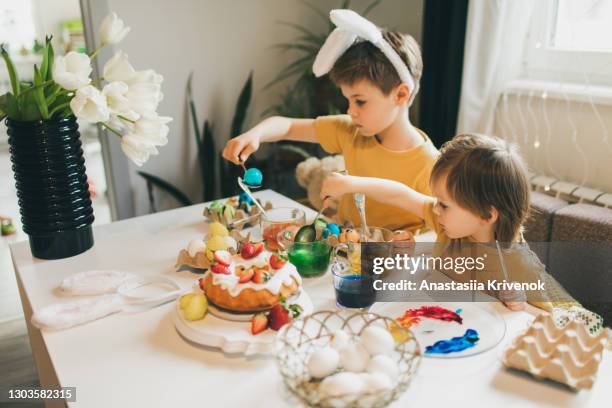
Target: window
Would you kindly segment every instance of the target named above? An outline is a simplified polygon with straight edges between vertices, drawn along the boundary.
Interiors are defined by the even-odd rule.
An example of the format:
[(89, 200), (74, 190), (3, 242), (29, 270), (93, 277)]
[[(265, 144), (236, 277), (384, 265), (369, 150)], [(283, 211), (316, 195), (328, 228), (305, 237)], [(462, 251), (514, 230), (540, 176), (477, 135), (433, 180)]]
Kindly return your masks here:
[(531, 0), (535, 2), (524, 56), (524, 74), (530, 79), (586, 84), (612, 87), (612, 0)]
[(36, 37), (36, 31), (33, 10), (31, 0), (0, 0), (0, 43), (9, 43), (9, 48), (11, 53), (17, 54), (22, 47), (31, 49)]

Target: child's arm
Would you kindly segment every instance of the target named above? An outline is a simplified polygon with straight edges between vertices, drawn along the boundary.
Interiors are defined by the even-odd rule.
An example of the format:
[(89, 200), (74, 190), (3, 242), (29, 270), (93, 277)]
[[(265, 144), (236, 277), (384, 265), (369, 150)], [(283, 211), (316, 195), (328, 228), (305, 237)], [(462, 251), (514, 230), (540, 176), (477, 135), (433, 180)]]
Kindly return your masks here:
[(315, 124), (314, 119), (298, 119), (276, 116), (265, 119), (248, 131), (240, 135), (229, 140), (223, 151), (223, 157), (228, 160), (236, 164), (243, 162), (254, 152), (258, 150), (261, 142), (272, 142), (282, 140), (287, 140), (317, 143)]
[(332, 173), (324, 180), (321, 191), (321, 198), (329, 197), (336, 198), (345, 194), (358, 193), (362, 193), (371, 198), (379, 202), (395, 206), (406, 210), (423, 219), (423, 207), (426, 201), (432, 200), (432, 198), (416, 191), (409, 187), (399, 182), (386, 179), (345, 175), (338, 173)]

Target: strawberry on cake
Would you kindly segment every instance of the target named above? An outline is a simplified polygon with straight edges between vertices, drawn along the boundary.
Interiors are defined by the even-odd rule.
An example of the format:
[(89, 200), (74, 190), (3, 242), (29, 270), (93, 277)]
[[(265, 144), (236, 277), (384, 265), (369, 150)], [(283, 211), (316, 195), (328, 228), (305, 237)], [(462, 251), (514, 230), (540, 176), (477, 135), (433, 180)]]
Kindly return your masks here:
[(302, 282), (295, 266), (279, 255), (265, 250), (263, 243), (252, 243), (247, 241), (241, 244), (239, 252), (235, 254), (222, 250), (215, 251), (213, 263), (200, 282), (200, 286), (211, 303), (220, 308), (235, 312), (256, 312), (268, 310), (281, 301), (298, 293)]

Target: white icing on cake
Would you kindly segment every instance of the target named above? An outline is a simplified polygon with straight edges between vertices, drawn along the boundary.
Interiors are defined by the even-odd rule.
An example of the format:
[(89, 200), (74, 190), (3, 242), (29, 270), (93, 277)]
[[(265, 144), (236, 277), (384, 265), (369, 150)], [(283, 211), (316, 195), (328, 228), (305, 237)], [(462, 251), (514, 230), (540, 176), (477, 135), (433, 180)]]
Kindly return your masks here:
[(264, 251), (256, 257), (248, 260), (243, 258), (238, 254), (232, 256), (232, 261), (229, 267), (230, 275), (213, 273), (209, 270), (206, 274), (212, 274), (212, 281), (213, 285), (221, 286), (225, 290), (233, 297), (238, 296), (244, 289), (249, 288), (256, 290), (261, 290), (266, 289), (276, 296), (280, 292), (282, 285), (288, 286), (292, 284), (292, 276), (300, 287), (303, 282), (295, 266), (288, 261), (285, 264), (281, 269), (275, 270), (270, 267), (271, 278), (266, 282), (259, 284), (251, 281), (244, 283), (239, 283), (239, 278), (235, 273), (236, 267), (241, 266), (248, 269), (254, 266), (262, 266), (269, 265), (269, 259), (272, 253), (267, 251)]

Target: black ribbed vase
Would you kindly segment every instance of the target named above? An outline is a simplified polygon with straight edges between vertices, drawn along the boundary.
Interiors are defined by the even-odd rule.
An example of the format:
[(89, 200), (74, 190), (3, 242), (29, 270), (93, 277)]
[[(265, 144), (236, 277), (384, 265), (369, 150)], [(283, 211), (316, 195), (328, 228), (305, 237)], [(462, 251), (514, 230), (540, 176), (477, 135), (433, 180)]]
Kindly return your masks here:
[(86, 172), (80, 135), (75, 116), (59, 120), (45, 120), (29, 122), (6, 120), (9, 138), (10, 150), (24, 232), (28, 234), (31, 251), (36, 258), (57, 259), (73, 256), (85, 251), (93, 246), (93, 235), (91, 225), (94, 219), (88, 187)]

